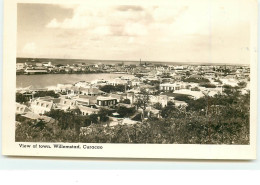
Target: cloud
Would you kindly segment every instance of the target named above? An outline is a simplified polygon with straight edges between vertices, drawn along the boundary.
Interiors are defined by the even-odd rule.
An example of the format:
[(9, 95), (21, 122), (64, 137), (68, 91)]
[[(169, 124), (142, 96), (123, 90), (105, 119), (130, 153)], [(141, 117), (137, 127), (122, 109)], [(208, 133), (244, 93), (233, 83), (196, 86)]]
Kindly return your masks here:
[(60, 27), (60, 23), (58, 22), (56, 18), (52, 19), (46, 26), (48, 28), (56, 28)]
[(29, 42), (31, 43), (26, 43), (23, 48), (23, 50), (22, 48), (23, 53), (30, 54), (35, 54), (36, 50), (36, 46), (34, 42)]
[(126, 5), (121, 5), (123, 6), (119, 6), (115, 9), (117, 10), (120, 11), (143, 11), (143, 8), (140, 6)]

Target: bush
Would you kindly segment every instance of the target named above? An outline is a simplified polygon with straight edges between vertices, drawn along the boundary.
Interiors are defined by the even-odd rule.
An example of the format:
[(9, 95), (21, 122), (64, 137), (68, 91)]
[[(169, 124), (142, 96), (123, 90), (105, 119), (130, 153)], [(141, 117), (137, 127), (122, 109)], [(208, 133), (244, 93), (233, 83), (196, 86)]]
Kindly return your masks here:
[(201, 87), (212, 88), (216, 88), (216, 85), (209, 83), (201, 83), (200, 85)]
[(210, 82), (208, 79), (204, 78), (199, 79), (191, 77), (189, 78), (183, 79), (184, 82), (197, 83), (206, 83)]

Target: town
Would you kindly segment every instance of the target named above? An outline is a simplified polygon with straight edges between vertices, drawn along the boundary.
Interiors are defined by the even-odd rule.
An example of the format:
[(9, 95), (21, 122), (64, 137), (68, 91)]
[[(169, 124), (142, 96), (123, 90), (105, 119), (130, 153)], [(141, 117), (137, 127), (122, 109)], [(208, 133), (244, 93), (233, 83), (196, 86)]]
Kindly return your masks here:
[[(65, 129), (69, 128), (73, 130), (79, 135), (83, 136), (91, 133), (96, 124), (105, 128), (115, 129), (119, 126), (124, 126), (137, 127), (134, 125), (141, 125), (153, 120), (163, 121), (171, 117), (177, 118), (180, 115), (187, 115), (193, 111), (203, 113), (204, 117), (211, 113), (215, 115), (224, 104), (219, 99), (223, 97), (231, 97), (231, 94), (237, 92), (242, 96), (250, 93), (250, 67), (247, 65), (178, 65), (163, 63), (159, 64), (140, 61), (135, 64), (124, 64), (124, 62), (113, 64), (91, 64), (79, 63), (68, 65), (63, 65), (59, 64), (53, 65), (51, 61), (43, 63), (38, 62), (24, 63), (17, 63), (16, 68), (17, 74), (27, 74), (33, 75), (38, 74), (73, 73), (118, 73), (123, 75), (110, 80), (102, 79), (102, 74), (99, 79), (90, 81), (83, 79), (73, 84), (65, 83), (57, 84), (56, 88), (51, 90), (46, 88), (36, 88), (32, 86), (17, 89), (16, 96), (16, 125), (18, 126), (28, 122), (35, 124), (40, 123), (46, 125), (51, 128), (56, 124)], [(69, 123), (64, 124), (66, 114), (74, 115), (81, 118), (80, 122), (71, 118)], [(210, 98), (219, 100), (219, 102), (210, 104), (207, 102)], [(129, 143), (133, 140), (128, 137)], [(61, 113), (63, 116), (56, 116)], [(127, 74), (132, 76), (123, 76)]]

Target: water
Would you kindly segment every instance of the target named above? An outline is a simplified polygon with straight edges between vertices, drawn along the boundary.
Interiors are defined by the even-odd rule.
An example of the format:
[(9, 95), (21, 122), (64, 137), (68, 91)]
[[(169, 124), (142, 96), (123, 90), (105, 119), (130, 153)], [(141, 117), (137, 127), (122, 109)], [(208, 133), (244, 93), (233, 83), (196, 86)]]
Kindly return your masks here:
[(132, 75), (124, 74), (117, 74), (103, 73), (101, 74), (53, 74), (33, 75), (17, 75), (16, 78), (16, 87), (19, 88), (23, 88), (27, 87), (31, 85), (35, 87), (36, 88), (52, 88), (56, 87), (58, 83), (71, 83), (71, 84), (75, 83), (79, 81), (84, 81), (91, 82), (92, 80), (101, 79), (108, 80), (113, 79), (117, 77), (124, 76), (130, 76)]

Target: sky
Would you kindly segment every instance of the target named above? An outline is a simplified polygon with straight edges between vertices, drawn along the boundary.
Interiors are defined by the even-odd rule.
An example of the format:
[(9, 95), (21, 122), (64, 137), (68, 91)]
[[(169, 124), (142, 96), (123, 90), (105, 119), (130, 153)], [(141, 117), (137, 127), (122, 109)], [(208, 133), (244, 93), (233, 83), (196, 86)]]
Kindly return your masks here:
[(170, 3), (152, 4), (98, 4), (94, 5), (89, 3), (81, 4), (29, 4), (19, 3), (17, 7), (17, 57), (50, 58), (83, 59), (118, 60), (132, 60), (155, 61), (215, 63), (224, 63), (245, 64), (250, 62), (250, 10), (245, 2), (235, 3), (232, 1), (198, 1), (171, 1)]

